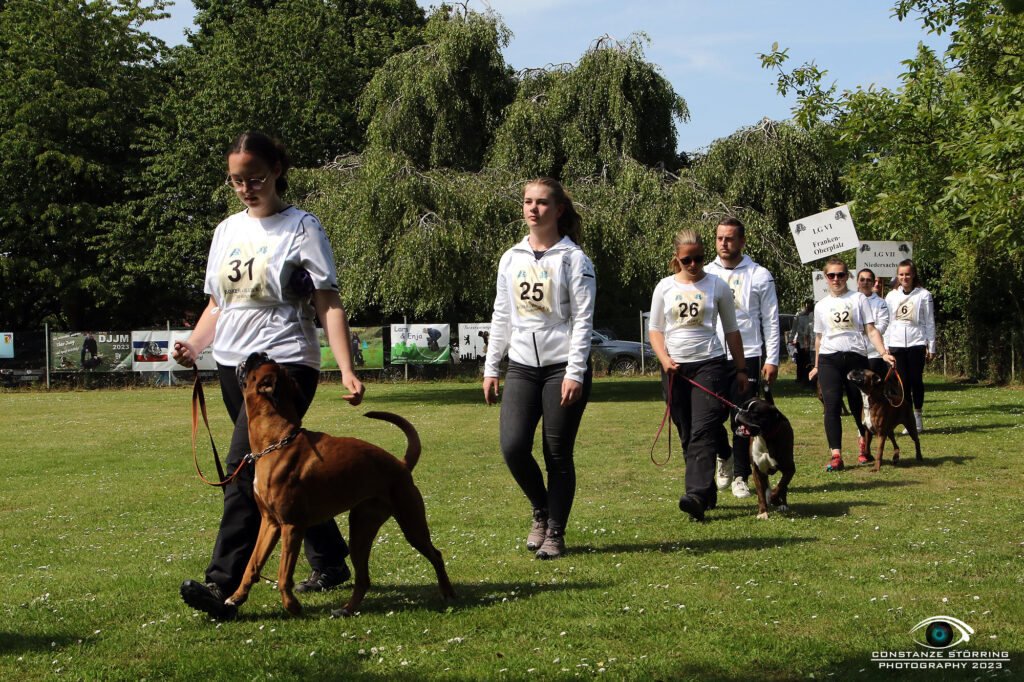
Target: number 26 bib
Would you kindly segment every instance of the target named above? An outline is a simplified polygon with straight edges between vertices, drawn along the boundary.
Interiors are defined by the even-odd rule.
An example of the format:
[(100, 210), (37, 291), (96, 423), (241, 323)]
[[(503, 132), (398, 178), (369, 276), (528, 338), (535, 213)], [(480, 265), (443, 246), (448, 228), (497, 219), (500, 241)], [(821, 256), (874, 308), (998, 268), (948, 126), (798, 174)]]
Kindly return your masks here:
[(686, 292), (677, 292), (674, 297), (670, 315), (673, 320), (674, 328), (698, 327), (703, 323), (705, 307), (705, 295), (699, 291), (688, 291)]

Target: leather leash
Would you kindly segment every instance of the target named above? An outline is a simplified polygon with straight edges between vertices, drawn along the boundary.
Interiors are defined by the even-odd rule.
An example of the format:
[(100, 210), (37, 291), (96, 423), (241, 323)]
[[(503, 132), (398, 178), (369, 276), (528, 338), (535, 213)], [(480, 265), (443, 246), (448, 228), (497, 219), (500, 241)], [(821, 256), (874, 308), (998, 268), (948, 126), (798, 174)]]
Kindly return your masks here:
[[(198, 368), (193, 365), (194, 377), (192, 400), (192, 430), (191, 437), (194, 463), (199, 478), (205, 483), (212, 486), (221, 487), (225, 486), (234, 480), (248, 461), (248, 456), (242, 461), (230, 477), (225, 478), (224, 472), (209, 424), (204, 394)], [(198, 464), (196, 445), (196, 436), (198, 429), (198, 418), (201, 413), (210, 441), (220, 482), (212, 482), (203, 475)]]
[(663, 466), (667, 464), (671, 457), (671, 428), (668, 436), (668, 455), (664, 462), (658, 462), (654, 456), (654, 450), (663, 429), (669, 416), (670, 412), (672, 390), (673, 374), (669, 372), (668, 377), (668, 386), (665, 411), (660, 425), (650, 451), (650, 460), (657, 466)]
[(905, 400), (905, 389), (900, 376), (895, 368), (895, 365), (891, 365), (887, 374), (886, 373), (885, 382), (893, 374), (895, 374), (901, 389), (901, 397), (899, 403), (895, 404), (886, 396), (887, 400), (892, 407), (897, 408), (903, 404)]

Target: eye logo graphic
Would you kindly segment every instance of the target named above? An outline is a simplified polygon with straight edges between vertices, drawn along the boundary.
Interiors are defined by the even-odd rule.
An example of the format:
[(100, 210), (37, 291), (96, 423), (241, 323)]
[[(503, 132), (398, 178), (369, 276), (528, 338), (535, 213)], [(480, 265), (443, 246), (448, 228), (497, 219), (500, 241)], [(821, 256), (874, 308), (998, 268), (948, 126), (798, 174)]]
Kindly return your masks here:
[[(929, 649), (942, 650), (970, 641), (970, 636), (975, 632), (973, 628), (959, 619), (947, 616), (935, 616), (926, 619), (917, 624), (910, 632), (911, 635), (923, 629), (922, 635), (925, 641), (921, 641), (915, 637), (914, 642)], [(955, 639), (958, 633), (960, 639)]]

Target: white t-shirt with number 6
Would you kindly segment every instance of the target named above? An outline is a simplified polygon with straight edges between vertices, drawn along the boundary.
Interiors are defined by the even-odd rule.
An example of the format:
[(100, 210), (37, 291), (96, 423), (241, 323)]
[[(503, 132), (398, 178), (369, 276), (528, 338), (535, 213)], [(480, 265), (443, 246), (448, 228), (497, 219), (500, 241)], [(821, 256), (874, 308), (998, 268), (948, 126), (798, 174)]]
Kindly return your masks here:
[(822, 335), (818, 354), (829, 354), (843, 352), (854, 352), (867, 356), (867, 343), (863, 328), (866, 323), (874, 323), (874, 312), (867, 299), (862, 293), (855, 291), (848, 291), (840, 296), (827, 295), (816, 304), (814, 312), (814, 333)]
[(212, 345), (213, 358), (220, 364), (231, 366), (241, 364), (252, 352), (265, 352), (277, 362), (301, 364), (316, 368), (320, 367), (320, 350), (313, 322), (314, 312), (308, 302), (291, 291), (288, 285), (293, 272), (300, 267), (308, 271), (315, 289), (338, 289), (336, 269), (330, 244), (322, 226), (316, 216), (294, 207), (266, 218), (252, 218), (244, 211), (231, 215), (217, 226), (209, 252), (204, 289), (219, 307), (215, 336)]
[(670, 276), (661, 280), (655, 288), (651, 303), (650, 330), (664, 333), (666, 350), (674, 362), (683, 363), (703, 361), (724, 355), (724, 350), (716, 332), (716, 319), (721, 318), (724, 334), (738, 329), (732, 291), (722, 279), (707, 272), (702, 279), (694, 283), (683, 283)]

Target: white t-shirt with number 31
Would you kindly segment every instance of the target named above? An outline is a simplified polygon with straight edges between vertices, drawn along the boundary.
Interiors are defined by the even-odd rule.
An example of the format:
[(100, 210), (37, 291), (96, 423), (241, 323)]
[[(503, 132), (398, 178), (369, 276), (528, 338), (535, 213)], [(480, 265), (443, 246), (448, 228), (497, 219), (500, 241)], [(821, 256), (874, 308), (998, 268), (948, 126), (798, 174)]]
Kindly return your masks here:
[(241, 364), (252, 352), (265, 352), (276, 362), (298, 364), (320, 368), (320, 350), (313, 322), (314, 312), (308, 301), (295, 295), (288, 286), (292, 274), (299, 267), (308, 270), (315, 289), (338, 290), (336, 269), (330, 244), (320, 222), (314, 215), (292, 206), (268, 218), (253, 218), (243, 211), (230, 216), (217, 226), (209, 253), (204, 290), (220, 308), (212, 348), (214, 358), (219, 364), (231, 366)]

